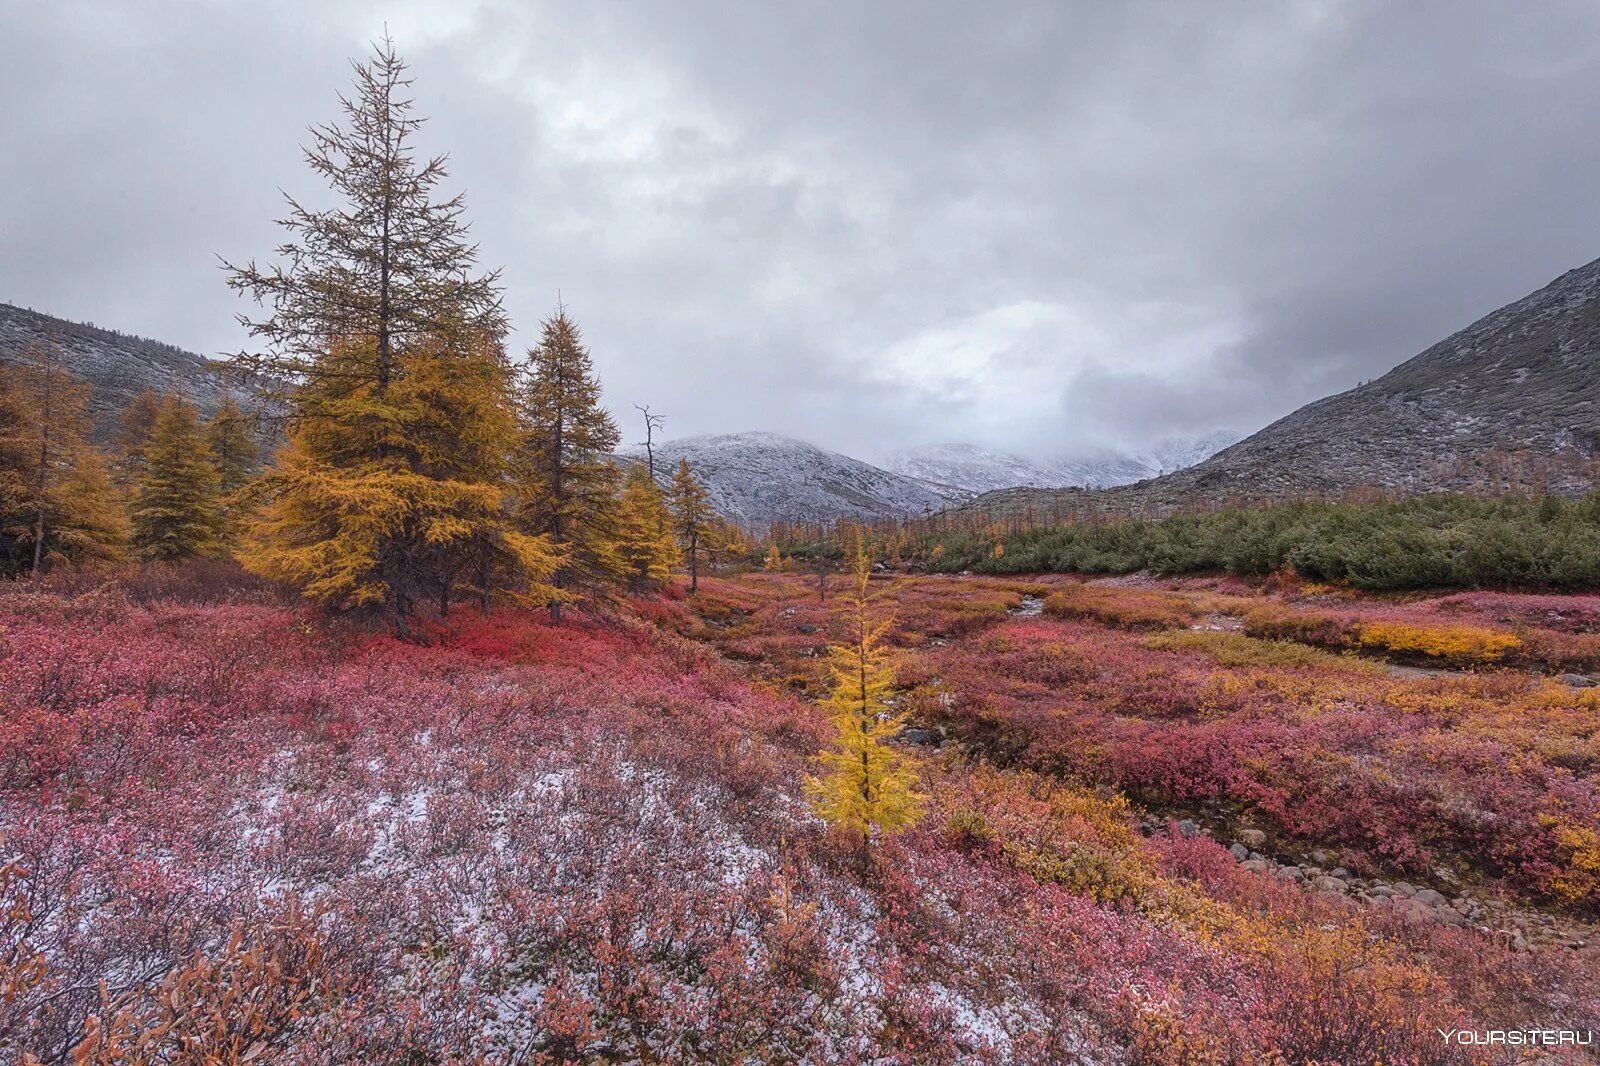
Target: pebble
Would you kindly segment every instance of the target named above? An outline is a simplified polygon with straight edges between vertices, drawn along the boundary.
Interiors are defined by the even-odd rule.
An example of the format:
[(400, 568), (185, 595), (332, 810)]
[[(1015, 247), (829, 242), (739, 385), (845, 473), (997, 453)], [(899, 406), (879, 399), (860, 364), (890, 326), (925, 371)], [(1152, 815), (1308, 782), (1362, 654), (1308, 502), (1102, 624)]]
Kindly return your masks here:
[(1255, 849), (1261, 847), (1266, 841), (1266, 833), (1257, 829), (1242, 829), (1237, 834), (1238, 840), (1249, 848)]

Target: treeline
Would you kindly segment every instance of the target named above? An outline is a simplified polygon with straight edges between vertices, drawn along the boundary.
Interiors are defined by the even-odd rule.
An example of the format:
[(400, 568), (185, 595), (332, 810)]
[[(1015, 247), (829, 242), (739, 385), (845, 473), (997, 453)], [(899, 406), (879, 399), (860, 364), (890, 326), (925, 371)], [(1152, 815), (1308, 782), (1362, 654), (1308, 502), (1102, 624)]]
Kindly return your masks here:
[(905, 555), (936, 571), (1121, 573), (1145, 570), (1163, 574), (1220, 571), (1243, 575), (1265, 575), (1288, 568), (1311, 580), (1345, 583), (1372, 591), (1434, 587), (1526, 586), (1568, 590), (1600, 587), (1600, 493), (1577, 499), (1557, 497), (1483, 499), (1454, 494), (1439, 494), (1396, 502), (1296, 502), (1153, 519), (1107, 519), (1049, 526), (898, 533)]
[[(307, 162), (332, 187), (334, 207), (313, 211), (290, 199), (279, 263), (228, 265), (229, 285), (265, 309), (259, 318), (240, 317), (264, 349), (232, 360), (242, 381), (277, 384), (262, 406), (280, 420), (284, 445), (262, 471), (245, 413), (227, 406), (204, 423), (184, 398), (144, 393), (126, 410), (114, 451), (89, 445), (85, 385), (65, 373), (56, 346), (41, 343), (21, 364), (0, 371), (0, 572), (14, 576), (71, 564), (231, 555), (255, 574), (291, 585), (320, 605), (382, 614), (403, 631), (419, 610), (446, 614), (457, 599), (547, 605), (558, 619), (563, 604), (620, 589), (638, 591), (661, 584), (684, 563), (694, 589), (702, 566), (716, 555), (745, 552), (737, 531), (719, 521), (686, 461), (658, 485), (653, 459), (624, 471), (612, 455), (622, 434), (600, 403), (600, 386), (577, 323), (562, 306), (543, 323), (539, 340), (520, 361), (508, 356), (499, 274), (477, 270), (461, 196), (439, 197), (445, 158), (418, 159), (410, 144), (423, 120), (413, 115), (404, 64), (386, 40), (357, 71), (340, 123), (313, 127)], [(647, 433), (660, 422), (646, 411)]]

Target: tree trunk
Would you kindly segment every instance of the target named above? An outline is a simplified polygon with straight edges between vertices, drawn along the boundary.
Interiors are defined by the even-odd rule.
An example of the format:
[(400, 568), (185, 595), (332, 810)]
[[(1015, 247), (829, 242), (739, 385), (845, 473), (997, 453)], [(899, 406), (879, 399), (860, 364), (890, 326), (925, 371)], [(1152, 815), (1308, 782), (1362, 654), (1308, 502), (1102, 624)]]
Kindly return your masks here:
[(36, 515), (32, 567), (32, 576), (35, 581), (41, 576), (46, 525), (46, 493), (48, 482), (50, 433), (53, 416), (53, 366), (47, 357), (44, 371), (39, 462), (35, 499)]

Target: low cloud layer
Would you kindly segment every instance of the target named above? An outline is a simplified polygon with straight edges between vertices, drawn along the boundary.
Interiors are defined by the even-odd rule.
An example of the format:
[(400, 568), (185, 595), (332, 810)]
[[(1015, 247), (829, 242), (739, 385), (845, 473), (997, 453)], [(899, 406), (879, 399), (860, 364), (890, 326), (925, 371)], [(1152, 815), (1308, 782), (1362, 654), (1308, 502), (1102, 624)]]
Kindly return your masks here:
[(725, 3), (458, 2), (225, 4), (213, 0), (59, 1), (8, 10), (1, 35), (0, 299), (217, 353), (244, 343), (216, 259), (268, 255), (284, 191), (316, 192), (297, 150), (307, 124), (332, 118), (350, 58), (387, 25), (412, 66), (429, 147), (449, 151), (487, 263), (503, 266), (518, 345), (527, 343), (559, 294), (580, 318), (618, 416), (644, 402), (666, 413), (671, 435), (767, 428), (871, 457), (914, 444), (958, 439), (1038, 456), (1227, 427), (1251, 430), (1307, 401), (1379, 374), (1469, 321), (1600, 254), (1600, 148), (1587, 105), (1600, 95), (1600, 8), (1578, 1), (1509, 8), (1500, 3), (1093, 3), (768, 5)]

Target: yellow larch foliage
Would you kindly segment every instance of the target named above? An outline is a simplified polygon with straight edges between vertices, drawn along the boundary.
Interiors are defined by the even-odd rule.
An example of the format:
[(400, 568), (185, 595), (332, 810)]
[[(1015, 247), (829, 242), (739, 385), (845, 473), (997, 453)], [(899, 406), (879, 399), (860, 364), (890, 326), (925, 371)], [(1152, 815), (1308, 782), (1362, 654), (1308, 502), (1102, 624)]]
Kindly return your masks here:
[(635, 466), (630, 472), (618, 507), (617, 528), (617, 551), (626, 569), (630, 591), (635, 592), (667, 582), (678, 559), (678, 549), (663, 494), (644, 466)]
[[(446, 612), (456, 590), (471, 590), (485, 606), (497, 599), (544, 603), (560, 596), (548, 583), (560, 557), (547, 538), (522, 532), (511, 521), (509, 462), (517, 437), (506, 378), (509, 372), (497, 339), (480, 334), (428, 337), (399, 355), (387, 385), (380, 391), (360, 374), (323, 374), (313, 395), (296, 396), (303, 417), (264, 483), (269, 499), (239, 555), (252, 571), (295, 585), (309, 598), (333, 607), (382, 607), (401, 624), (420, 602), (433, 599)], [(370, 344), (344, 343), (333, 345), (326, 362), (371, 365)]]
[(839, 616), (846, 633), (829, 651), (830, 696), (824, 704), (837, 734), (831, 747), (816, 758), (825, 772), (806, 781), (816, 812), (826, 821), (863, 836), (901, 830), (915, 823), (921, 815), (923, 799), (916, 790), (916, 776), (906, 757), (889, 743), (904, 724), (905, 715), (893, 712), (887, 701), (896, 678), (882, 637), (891, 622), (874, 619), (868, 588), (870, 569), (865, 553), (857, 553), (851, 590), (843, 599)]

